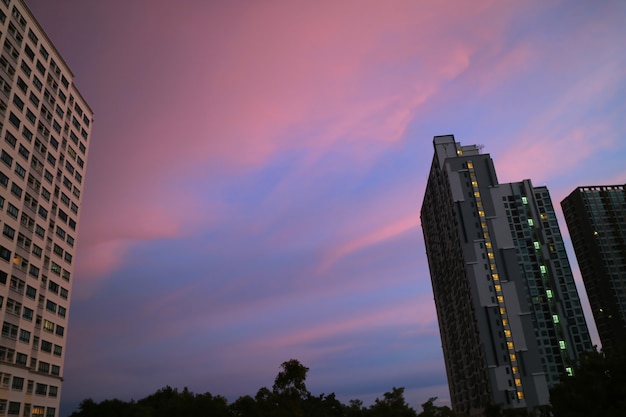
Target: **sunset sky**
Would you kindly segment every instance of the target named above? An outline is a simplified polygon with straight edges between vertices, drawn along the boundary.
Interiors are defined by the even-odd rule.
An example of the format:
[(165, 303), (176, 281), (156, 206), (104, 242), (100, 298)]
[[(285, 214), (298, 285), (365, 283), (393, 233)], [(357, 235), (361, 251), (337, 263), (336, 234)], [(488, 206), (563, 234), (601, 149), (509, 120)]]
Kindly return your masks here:
[[(500, 182), (531, 180), (550, 189), (555, 206), (578, 185), (626, 183), (626, 1), (352, 1), (66, 0), (26, 0), (75, 75), (74, 81), (95, 113), (80, 226), (63, 389), (63, 413), (70, 413), (83, 398), (139, 399), (166, 385), (225, 396), (231, 400), (272, 384), (281, 363), (294, 357), (310, 368), (307, 387), (316, 395), (333, 392), (344, 402), (357, 397), (368, 403), (396, 385), (405, 387), (407, 400), (417, 408), (432, 395), (450, 403), (419, 214), (436, 135), (453, 134), (462, 144), (482, 144), (493, 157)], [(569, 256), (580, 283), (573, 253), (568, 243)]]

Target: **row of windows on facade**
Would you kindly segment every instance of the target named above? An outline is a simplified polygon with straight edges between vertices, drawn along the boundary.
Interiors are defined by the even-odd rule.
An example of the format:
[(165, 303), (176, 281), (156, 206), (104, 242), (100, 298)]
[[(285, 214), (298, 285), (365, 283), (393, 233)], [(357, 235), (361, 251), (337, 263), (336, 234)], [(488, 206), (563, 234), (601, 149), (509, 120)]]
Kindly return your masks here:
[[(46, 281), (42, 280), (42, 291), (37, 298), (37, 289), (27, 284), (26, 284), (24, 280), (12, 275), (9, 284), (9, 289), (19, 295), (23, 295), (32, 300), (37, 300), (38, 308), (43, 309), (45, 303), (45, 309), (47, 312), (55, 314), (64, 319), (67, 314), (67, 309), (65, 305), (61, 304), (61, 300), (50, 299), (50, 297), (46, 298), (44, 294)], [(69, 292), (64, 289), (57, 294), (56, 289), (61, 287), (52, 281), (48, 282), (48, 288), (53, 288), (49, 291), (67, 301), (68, 293)], [(8, 275), (6, 272), (0, 270), (0, 284), (6, 286)], [(24, 318), (28, 319), (28, 315)]]
[[(4, 320), (2, 328), (2, 336), (11, 340), (18, 340), (23, 343), (31, 344), (31, 332), (24, 329), (20, 329), (18, 325), (5, 321)], [(42, 339), (38, 336), (32, 336), (32, 349), (50, 353), (56, 356), (62, 356), (62, 346), (46, 340)], [(36, 359), (37, 358), (31, 358), (31, 360)]]
[[(15, 253), (11, 259), (12, 252), (4, 246), (0, 245), (0, 258), (7, 262), (11, 262), (16, 269), (24, 273), (27, 273), (34, 278), (38, 279), (38, 275), (41, 269), (31, 263), (25, 258), (17, 253)], [(69, 282), (71, 273), (69, 271), (50, 259), (48, 256), (44, 256), (44, 262), (43, 267), (45, 272), (49, 270), (54, 274)], [(6, 274), (4, 271), (0, 271), (0, 282), (6, 282)], [(42, 274), (42, 281), (46, 282), (47, 276)]]
[[(46, 407), (39, 405), (33, 405), (29, 403), (24, 403), (23, 417), (55, 417), (56, 413), (56, 409), (53, 407)], [(4, 400), (0, 400), (0, 415), (20, 415), (21, 407), (21, 403), (12, 401)]]
[(61, 367), (59, 365), (30, 357), (30, 362), (27, 354), (21, 353), (10, 347), (0, 346), (0, 363), (6, 363), (13, 364), (24, 367), (29, 367), (29, 369), (43, 374), (48, 374), (55, 377), (59, 377), (61, 374)]
[(20, 377), (6, 373), (0, 373), (0, 388), (5, 389), (10, 389), (16, 391), (23, 391), (26, 387), (26, 392), (30, 394), (34, 393), (37, 395), (42, 395), (56, 398), (58, 394), (58, 386), (36, 383), (32, 380), (25, 380), (25, 378)]
[[(8, 297), (5, 311), (10, 314), (17, 317), (22, 317), (25, 321), (32, 322), (34, 317), (34, 310), (24, 305), (21, 302)], [(60, 337), (64, 337), (65, 333), (65, 327), (55, 323), (54, 322), (42, 317), (42, 315), (36, 315), (35, 329), (41, 329), (43, 326), (43, 330), (48, 333), (53, 334)], [(55, 303), (53, 301), (47, 300), (51, 302), (48, 306), (47, 311), (54, 312)], [(0, 311), (3, 307), (4, 301), (4, 297), (0, 295)]]

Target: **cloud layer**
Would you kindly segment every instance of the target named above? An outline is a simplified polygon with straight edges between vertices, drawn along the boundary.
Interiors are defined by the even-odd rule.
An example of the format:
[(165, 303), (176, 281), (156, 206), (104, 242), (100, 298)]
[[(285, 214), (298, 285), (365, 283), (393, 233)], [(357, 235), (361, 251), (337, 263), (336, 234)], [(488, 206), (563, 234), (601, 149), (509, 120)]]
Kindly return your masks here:
[(310, 388), (348, 398), (372, 399), (395, 386), (405, 386), (415, 407), (434, 395), (447, 402), (446, 381), (419, 220), (419, 210), (432, 155), (432, 136), (453, 133), (463, 144), (480, 143), (493, 155), (500, 181), (532, 180), (549, 186), (556, 204), (578, 184), (625, 182), (625, 60), (624, 50), (626, 6), (617, 0), (596, 4), (474, 2), (352, 1), (299, 3), (276, 1), (238, 3), (197, 1), (103, 2), (27, 0), (76, 75), (76, 82), (96, 114), (81, 219), (63, 397), (67, 413), (81, 398), (141, 397), (167, 384), (236, 397), (271, 384), (281, 362), (294, 357), (311, 367)]

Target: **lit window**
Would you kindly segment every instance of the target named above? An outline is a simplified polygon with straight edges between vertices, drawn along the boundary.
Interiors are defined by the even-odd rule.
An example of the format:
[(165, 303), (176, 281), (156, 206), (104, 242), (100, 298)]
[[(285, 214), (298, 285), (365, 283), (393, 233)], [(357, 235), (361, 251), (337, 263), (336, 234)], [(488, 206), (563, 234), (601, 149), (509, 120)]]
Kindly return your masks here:
[(519, 391), (518, 390), (517, 395), (518, 400), (520, 400), (524, 399), (524, 395), (523, 391)]
[(504, 301), (504, 299), (502, 295), (498, 295), (497, 298), (499, 303), (503, 303)]
[(546, 269), (545, 265), (541, 265), (540, 268), (541, 273), (543, 274), (547, 273), (547, 267)]
[(469, 168), (473, 168), (473, 163), (470, 161), (467, 162), (467, 167)]
[(472, 181), (472, 183), (471, 183), (473, 187), (478, 187), (478, 185), (477, 181)]
[(500, 314), (502, 315), (506, 314), (506, 310), (505, 307), (500, 307)]
[(534, 248), (537, 250), (541, 249), (540, 248), (540, 243), (536, 241), (534, 243)]
[(552, 316), (553, 322), (555, 323), (559, 323), (559, 316), (555, 314), (553, 315)]
[(568, 376), (573, 376), (573, 371), (571, 367), (566, 367), (566, 372)]
[(560, 340), (562, 341), (559, 341), (559, 345), (561, 350), (565, 350), (566, 349), (566, 345), (564, 341)]
[(500, 292), (501, 290), (501, 285), (497, 284), (496, 283), (495, 288), (496, 292)]
[(499, 274), (495, 273), (491, 275), (493, 276), (492, 277), (494, 281), (499, 281)]
[(504, 331), (505, 337), (507, 338), (511, 338), (511, 331), (507, 329), (507, 330)]
[(521, 387), (522, 383), (521, 385), (521, 379), (519, 378), (515, 378), (515, 386), (517, 387)]
[(492, 246), (491, 242), (485, 242), (485, 244), (486, 248), (491, 249), (492, 247)]
[(519, 372), (518, 367), (514, 366), (512, 368), (512, 373), (514, 374), (518, 374)]
[(479, 191), (475, 191), (474, 193), (474, 197), (479, 198), (480, 198), (480, 193)]
[(494, 259), (494, 255), (493, 252), (488, 252), (488, 258), (490, 259)]
[(509, 342), (511, 341), (507, 342), (507, 347), (509, 350), (513, 350), (514, 348), (513, 342)]
[(528, 219), (528, 225), (532, 227), (533, 225), (534, 227), (534, 223), (533, 219)]
[(502, 321), (503, 326), (508, 326), (509, 323), (507, 318), (503, 318)]
[(479, 217), (483, 218), (481, 217), (485, 217), (485, 212), (483, 210), (480, 210), (478, 211)]
[(492, 262), (490, 265), (490, 268), (492, 271), (496, 269), (496, 267), (495, 263)]
[(528, 204), (528, 202), (527, 197), (523, 196), (522, 199), (522, 201), (524, 205)]
[(552, 291), (548, 289), (547, 291), (546, 289), (546, 293), (548, 298), (552, 298), (553, 296), (553, 295)]
[(509, 355), (510, 357), (511, 362), (516, 362), (516, 355), (513, 353), (512, 353)]

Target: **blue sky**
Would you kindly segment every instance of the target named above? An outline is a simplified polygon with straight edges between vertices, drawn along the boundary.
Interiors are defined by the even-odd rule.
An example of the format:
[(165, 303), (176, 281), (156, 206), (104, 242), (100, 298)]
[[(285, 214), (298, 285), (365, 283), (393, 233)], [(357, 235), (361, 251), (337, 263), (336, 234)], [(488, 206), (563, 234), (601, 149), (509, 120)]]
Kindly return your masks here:
[[(140, 398), (166, 385), (227, 396), (230, 400), (271, 385), (281, 363), (294, 357), (311, 368), (308, 384), (312, 393), (335, 392), (340, 399), (360, 398), (368, 402), (397, 386), (405, 386), (409, 402), (417, 407), (431, 396), (449, 400), (419, 215), (435, 135), (454, 134), (462, 144), (481, 144), (493, 157), (500, 182), (531, 178), (535, 185), (548, 185), (555, 206), (578, 185), (626, 183), (625, 155), (626, 5), (622, 2), (460, 2), (370, 1), (309, 2), (108, 1), (104, 2), (26, 0), (75, 74), (75, 82), (95, 113), (80, 226), (62, 397), (68, 414), (82, 398)], [(579, 279), (572, 250), (568, 244), (572, 265)]]

